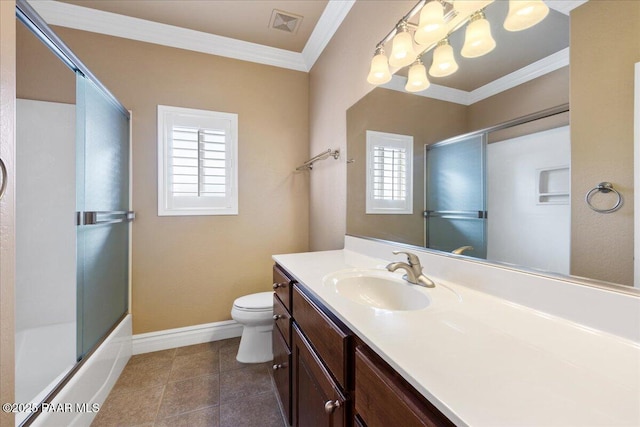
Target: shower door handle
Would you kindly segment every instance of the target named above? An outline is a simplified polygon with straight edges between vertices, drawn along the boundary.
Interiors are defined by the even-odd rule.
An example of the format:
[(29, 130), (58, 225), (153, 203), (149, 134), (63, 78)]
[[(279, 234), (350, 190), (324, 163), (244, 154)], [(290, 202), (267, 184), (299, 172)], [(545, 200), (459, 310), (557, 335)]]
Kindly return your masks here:
[(77, 225), (99, 225), (112, 224), (126, 222), (132, 222), (135, 218), (135, 211), (87, 211), (85, 212), (77, 212)]
[(0, 165), (1, 179), (2, 181), (0, 185), (0, 200), (4, 197), (7, 187), (7, 171), (6, 166), (3, 160), (1, 158), (0, 160)]

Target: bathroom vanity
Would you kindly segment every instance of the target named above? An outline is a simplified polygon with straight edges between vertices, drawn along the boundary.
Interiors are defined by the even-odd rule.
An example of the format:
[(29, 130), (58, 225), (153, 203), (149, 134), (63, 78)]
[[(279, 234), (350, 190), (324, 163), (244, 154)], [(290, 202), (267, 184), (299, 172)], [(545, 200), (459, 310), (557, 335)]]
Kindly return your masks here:
[(274, 363), (273, 368), (279, 396), (289, 423), (295, 426), (387, 426), (391, 425), (414, 426), (441, 426), (454, 425), (450, 421), (350, 330), (301, 283), (296, 281), (284, 268), (276, 264), (273, 271), (274, 283), (274, 320), (276, 326), (273, 330)]
[[(406, 284), (401, 274), (385, 271), (385, 264), (398, 260), (391, 252), (392, 245), (351, 240), (344, 250), (274, 256), (274, 375), (282, 405), (291, 425), (303, 427), (325, 425), (337, 426), (440, 425), (476, 426), (489, 425), (640, 425), (640, 349), (637, 326), (631, 325), (620, 335), (575, 322), (576, 313), (560, 318), (552, 307), (546, 312), (510, 300), (474, 288), (485, 289), (484, 280), (499, 281), (512, 273), (486, 271), (471, 283), (449, 281), (444, 272), (447, 266), (437, 265), (432, 254), (418, 253), (428, 275), (437, 283), (432, 289)], [(358, 292), (348, 292), (340, 285), (361, 286), (363, 282), (344, 280), (361, 275), (372, 283), (380, 277), (401, 294), (408, 292), (398, 307), (385, 307), (392, 294), (372, 295), (366, 285)], [(607, 311), (615, 307), (625, 320), (636, 321), (640, 308), (638, 296), (615, 295), (616, 302), (601, 302), (600, 310)], [(548, 290), (520, 271), (512, 288), (513, 293), (535, 283), (542, 298)], [(426, 305), (414, 305), (418, 294), (427, 299)], [(487, 267), (471, 265), (470, 270)]]

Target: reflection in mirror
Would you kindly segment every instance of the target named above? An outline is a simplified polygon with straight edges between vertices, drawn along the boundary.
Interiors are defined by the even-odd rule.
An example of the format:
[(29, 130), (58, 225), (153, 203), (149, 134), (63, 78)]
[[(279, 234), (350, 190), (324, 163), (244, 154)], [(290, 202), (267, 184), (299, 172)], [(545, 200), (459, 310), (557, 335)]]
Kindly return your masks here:
[[(462, 82), (459, 74), (451, 87), (464, 89), (465, 96), (457, 98), (448, 90), (446, 78), (441, 78), (420, 95), (403, 92), (403, 77), (397, 76), (387, 85), (374, 89), (347, 111), (347, 158), (355, 160), (347, 165), (347, 234), (377, 238), (449, 252), (462, 247), (463, 255), (558, 274), (564, 274), (633, 286), (633, 93), (623, 86), (633, 87), (633, 67), (640, 59), (637, 3), (621, 1), (603, 2), (589, 1), (571, 11), (570, 52), (571, 69), (567, 64), (525, 80), (516, 79), (509, 85), (509, 77), (500, 79), (498, 89), (481, 77), (477, 83)], [(476, 211), (475, 221), (483, 224), (460, 239), (460, 231), (473, 219), (447, 218), (432, 212), (426, 220), (423, 211), (438, 211), (429, 205), (430, 192), (440, 181), (450, 188), (451, 174), (473, 176), (469, 166), (459, 157), (452, 157), (451, 165), (442, 170), (425, 153), (439, 153), (434, 144), (569, 103), (571, 111), (571, 124), (568, 112), (517, 126), (485, 133), (480, 164), (485, 170), (485, 181), (468, 178), (479, 186), (472, 194), (485, 197), (480, 207), (444, 208), (440, 210)], [(414, 137), (413, 182), (413, 213), (409, 215), (374, 215), (365, 213), (365, 135), (368, 130)], [(609, 180), (621, 191), (624, 201), (622, 208), (611, 214), (598, 214), (585, 205), (584, 196), (593, 186)], [(507, 72), (497, 70), (506, 57), (498, 61), (489, 53), (484, 65), (470, 62), (459, 70), (486, 76), (483, 66), (488, 64), (494, 79), (514, 72), (507, 55)], [(552, 10), (550, 14), (555, 24), (569, 26), (568, 17)], [(535, 43), (522, 43), (510, 48), (524, 50)], [(478, 211), (487, 212), (486, 219), (478, 221)], [(554, 34), (569, 34), (567, 30), (547, 31)], [(598, 203), (610, 203), (605, 193)], [(614, 36), (608, 33), (613, 26), (619, 29)], [(499, 41), (496, 51), (510, 42)], [(534, 33), (526, 33), (530, 41), (536, 40)]]
[[(563, 115), (569, 107), (561, 106), (487, 130), (458, 137), (426, 147), (425, 243), (428, 248), (529, 267), (569, 275), (570, 219), (569, 199), (570, 177), (570, 138), (568, 126), (554, 127), (564, 122)], [(530, 132), (532, 125), (549, 129)], [(527, 130), (518, 125), (522, 121)]]

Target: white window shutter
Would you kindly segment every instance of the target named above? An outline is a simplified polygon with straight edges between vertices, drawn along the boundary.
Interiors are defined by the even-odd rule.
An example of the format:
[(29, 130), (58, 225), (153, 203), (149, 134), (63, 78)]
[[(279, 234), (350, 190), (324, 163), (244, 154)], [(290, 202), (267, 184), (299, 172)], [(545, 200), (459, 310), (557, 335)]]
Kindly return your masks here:
[(233, 215), (238, 213), (237, 161), (237, 115), (233, 114), (164, 106), (158, 106), (158, 214), (162, 216), (167, 215)]
[(372, 131), (366, 131), (367, 168), (366, 193), (366, 214), (413, 214), (413, 207), (412, 163), (413, 159), (413, 136), (401, 135)]

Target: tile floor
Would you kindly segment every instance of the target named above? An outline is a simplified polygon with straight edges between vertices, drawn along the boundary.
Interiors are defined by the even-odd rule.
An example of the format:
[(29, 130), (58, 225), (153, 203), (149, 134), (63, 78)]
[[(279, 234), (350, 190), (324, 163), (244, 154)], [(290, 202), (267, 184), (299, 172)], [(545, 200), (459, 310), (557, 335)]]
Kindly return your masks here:
[(111, 426), (232, 427), (286, 427), (276, 396), (276, 392), (271, 373), (271, 363), (257, 364), (242, 364), (235, 360), (240, 338), (235, 338), (133, 356), (91, 425), (93, 427)]

